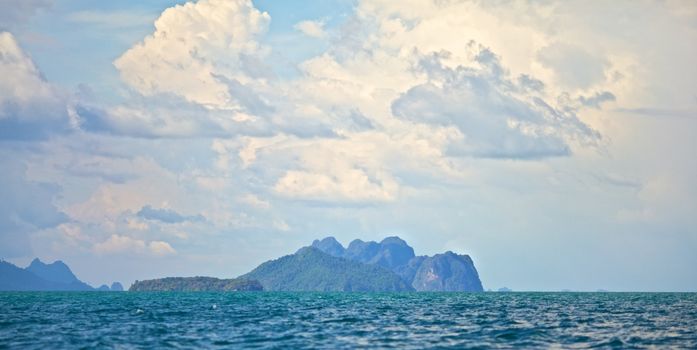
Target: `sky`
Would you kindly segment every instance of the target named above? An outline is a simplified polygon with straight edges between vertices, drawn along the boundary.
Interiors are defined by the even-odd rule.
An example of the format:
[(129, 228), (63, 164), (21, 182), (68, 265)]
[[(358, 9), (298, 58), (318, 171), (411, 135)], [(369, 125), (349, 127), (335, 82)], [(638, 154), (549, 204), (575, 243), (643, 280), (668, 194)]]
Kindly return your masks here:
[(583, 1), (337, 0), (333, 1), (227, 0), (172, 1), (0, 0), (0, 258), (24, 266), (36, 256), (45, 261), (64, 260), (83, 281), (95, 285), (171, 276), (237, 277), (267, 260), (291, 253), (315, 239), (333, 235), (346, 246), (352, 239), (377, 240), (396, 235), (406, 240), (420, 256), (449, 251), (471, 255), (486, 289), (530, 290), (697, 291), (697, 28), (697, 1)]

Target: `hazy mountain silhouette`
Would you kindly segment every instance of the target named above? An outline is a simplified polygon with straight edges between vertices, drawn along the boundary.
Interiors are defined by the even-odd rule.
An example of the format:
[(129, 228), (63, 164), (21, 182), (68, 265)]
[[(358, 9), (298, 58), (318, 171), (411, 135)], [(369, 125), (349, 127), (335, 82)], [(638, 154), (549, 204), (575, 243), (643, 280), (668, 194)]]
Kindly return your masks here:
[[(414, 290), (411, 286), (390, 270), (384, 268), (334, 256), (324, 252), (314, 247), (306, 247), (293, 254), (263, 263), (248, 274), (240, 277), (257, 280), (263, 285), (265, 290), (292, 291), (407, 291)], [(324, 246), (331, 250), (333, 244), (328, 244)]]
[(66, 290), (93, 290), (94, 288), (79, 280), (72, 272), (66, 264), (59, 260), (50, 264), (46, 264), (42, 262), (36, 257), (25, 270), (34, 274), (44, 280), (61, 284), (66, 285), (68, 289)]
[(312, 243), (313, 247), (333, 256), (367, 264), (381, 266), (399, 275), (401, 279), (418, 291), (484, 291), (472, 259), (467, 255), (459, 255), (449, 251), (443, 254), (438, 254), (434, 256), (415, 256), (414, 251), (405, 241), (398, 237), (387, 237), (380, 242), (356, 240), (352, 241), (346, 249), (333, 237), (327, 237), (321, 240), (316, 240)]
[[(105, 285), (96, 289), (78, 279), (67, 265), (59, 260), (47, 265), (37, 258), (31, 262), (29, 266), (23, 269), (5, 261), (0, 261), (0, 290), (11, 291), (74, 291), (113, 290)], [(114, 284), (120, 287), (120, 283), (116, 282)]]

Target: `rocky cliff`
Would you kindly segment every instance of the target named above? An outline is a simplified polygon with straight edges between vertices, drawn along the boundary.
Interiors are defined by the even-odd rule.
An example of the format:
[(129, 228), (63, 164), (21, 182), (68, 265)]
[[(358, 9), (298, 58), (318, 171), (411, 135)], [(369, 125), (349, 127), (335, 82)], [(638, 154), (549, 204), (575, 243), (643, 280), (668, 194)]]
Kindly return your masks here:
[(477, 271), (471, 258), (467, 255), (459, 255), (449, 251), (445, 253), (432, 256), (415, 256), (414, 250), (405, 241), (398, 237), (388, 237), (379, 242), (370, 241), (366, 242), (358, 239), (352, 241), (346, 249), (333, 237), (328, 237), (321, 240), (316, 240), (312, 243), (313, 247), (333, 256), (371, 265), (376, 265), (388, 269), (398, 275), (405, 282), (418, 291), (484, 291)]

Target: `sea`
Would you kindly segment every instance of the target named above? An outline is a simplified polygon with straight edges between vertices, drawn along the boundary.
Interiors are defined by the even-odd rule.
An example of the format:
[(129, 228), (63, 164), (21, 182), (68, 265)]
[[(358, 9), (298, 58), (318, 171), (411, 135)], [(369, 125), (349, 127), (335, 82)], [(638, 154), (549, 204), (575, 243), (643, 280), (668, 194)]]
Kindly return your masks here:
[(180, 293), (170, 292), (0, 292), (0, 349), (155, 349), (159, 348), (282, 349), (430, 349), (590, 348), (627, 349), (656, 348), (697, 349), (697, 293), (526, 293), (522, 292), (452, 293), (369, 293), (277, 292)]

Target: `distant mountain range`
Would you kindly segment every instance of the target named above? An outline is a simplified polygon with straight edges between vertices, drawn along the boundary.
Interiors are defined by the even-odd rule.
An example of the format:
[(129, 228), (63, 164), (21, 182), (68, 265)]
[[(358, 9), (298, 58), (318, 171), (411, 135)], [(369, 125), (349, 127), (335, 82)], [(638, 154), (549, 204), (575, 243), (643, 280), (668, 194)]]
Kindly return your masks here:
[(296, 253), (263, 263), (250, 272), (241, 276), (236, 280), (220, 280), (208, 277), (184, 278), (167, 278), (136, 282), (129, 290), (133, 291), (206, 290), (214, 291), (221, 290), (220, 284), (233, 282), (239, 280), (258, 283), (264, 290), (275, 291), (457, 291), (482, 292), (483, 288), (472, 260), (468, 255), (458, 255), (450, 251), (432, 256), (416, 256), (412, 247), (398, 237), (388, 237), (380, 242), (353, 240), (346, 249), (331, 236), (320, 240), (315, 240), (311, 246), (301, 248)]
[[(432, 256), (416, 256), (412, 247), (399, 237), (388, 237), (379, 242), (354, 240), (345, 249), (333, 236), (316, 240), (309, 246), (299, 249), (296, 253), (263, 263), (253, 270), (235, 279), (221, 279), (210, 277), (174, 277), (137, 281), (130, 287), (129, 291), (255, 291), (259, 290), (280, 291), (457, 291), (482, 292), (483, 288), (472, 259), (467, 255), (459, 255), (450, 251)], [(20, 268), (6, 261), (0, 261), (0, 291), (120, 291), (124, 288), (117, 282), (95, 288), (79, 280), (65, 263), (58, 261), (48, 265), (35, 258), (27, 268)]]
[(330, 255), (314, 247), (304, 247), (294, 254), (285, 256), (262, 264), (242, 277), (257, 280), (263, 285), (265, 290), (280, 291), (413, 291), (412, 287), (398, 276), (390, 271), (379, 266), (370, 265)]
[(50, 264), (46, 264), (36, 258), (25, 268), (20, 268), (6, 261), (0, 261), (0, 291), (92, 291), (96, 290), (101, 291), (124, 291), (120, 283), (114, 282), (111, 287), (104, 285), (96, 289), (78, 279), (66, 264), (61, 261), (56, 261)]
[(388, 237), (379, 242), (371, 241), (367, 242), (357, 239), (352, 241), (346, 249), (333, 237), (328, 237), (321, 240), (315, 240), (311, 246), (329, 255), (369, 265), (376, 265), (397, 275), (412, 288), (417, 291), (461, 291), (482, 292), (483, 288), (477, 271), (471, 258), (467, 255), (459, 255), (450, 251), (432, 256), (416, 256), (412, 247), (399, 237)]

